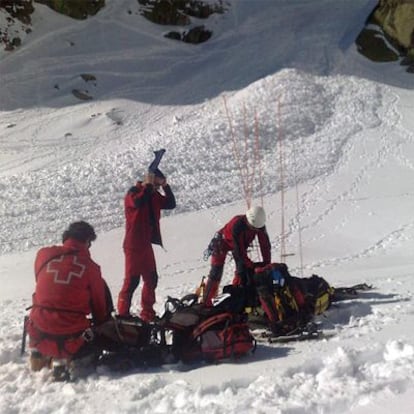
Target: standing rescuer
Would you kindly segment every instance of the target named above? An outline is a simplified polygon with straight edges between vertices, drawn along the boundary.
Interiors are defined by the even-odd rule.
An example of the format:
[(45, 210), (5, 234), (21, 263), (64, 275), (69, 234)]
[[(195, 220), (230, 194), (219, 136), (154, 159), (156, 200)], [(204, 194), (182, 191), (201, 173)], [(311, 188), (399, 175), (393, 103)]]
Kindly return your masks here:
[(249, 208), (245, 215), (238, 215), (234, 217), (221, 229), (216, 234), (210, 244), (211, 262), (211, 266), (204, 292), (203, 302), (207, 305), (211, 305), (212, 299), (217, 295), (218, 289), (222, 277), (226, 257), (228, 252), (231, 251), (236, 265), (236, 270), (233, 284), (247, 285), (250, 275), (253, 271), (254, 265), (252, 260), (248, 256), (247, 252), (249, 247), (257, 235), (263, 262), (263, 266), (271, 262), (271, 247), (269, 238), (265, 227), (266, 217), (263, 207), (259, 206)]
[(125, 257), (125, 273), (123, 285), (118, 298), (118, 312), (120, 317), (129, 317), (132, 297), (142, 278), (143, 282), (141, 297), (141, 310), (140, 317), (147, 322), (153, 321), (155, 317), (153, 306), (156, 300), (155, 293), (158, 281), (158, 277), (152, 244), (157, 244), (162, 246), (162, 242), (159, 222), (162, 209), (169, 210), (176, 208), (175, 197), (162, 172), (157, 168), (152, 172), (148, 172), (143, 181), (138, 181), (127, 193), (124, 200), (124, 204), (126, 223), (126, 231), (123, 246)]

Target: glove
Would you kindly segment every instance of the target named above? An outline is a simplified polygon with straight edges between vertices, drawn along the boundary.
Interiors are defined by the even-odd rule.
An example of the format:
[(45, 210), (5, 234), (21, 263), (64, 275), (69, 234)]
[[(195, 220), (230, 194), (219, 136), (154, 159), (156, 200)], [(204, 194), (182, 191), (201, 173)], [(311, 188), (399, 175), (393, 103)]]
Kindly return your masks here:
[(167, 185), (167, 181), (166, 177), (161, 178), (159, 177), (155, 177), (154, 183), (156, 184), (154, 185), (159, 185), (163, 187), (166, 185)]
[(272, 264), (272, 269), (279, 271), (284, 277), (289, 276), (290, 276), (288, 269), (288, 266), (284, 263), (276, 263)]

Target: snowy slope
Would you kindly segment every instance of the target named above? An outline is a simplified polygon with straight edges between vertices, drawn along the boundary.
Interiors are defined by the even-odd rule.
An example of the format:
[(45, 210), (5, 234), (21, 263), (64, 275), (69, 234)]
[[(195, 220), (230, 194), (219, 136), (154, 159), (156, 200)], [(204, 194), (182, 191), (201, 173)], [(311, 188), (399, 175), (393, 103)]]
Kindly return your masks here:
[[(132, 0), (111, 0), (103, 11), (87, 22), (76, 22), (36, 4), (33, 33), (25, 39), (25, 46), (11, 55), (0, 55), (0, 226), (0, 310), (3, 322), (0, 329), (0, 413), (100, 412), (197, 413), (387, 413), (398, 408), (399, 413), (413, 413), (414, 333), (412, 241), (414, 236), (412, 181), (414, 174), (413, 78), (396, 64), (372, 65), (357, 54), (352, 42), (374, 2), (362, 0), (285, 1), (273, 0), (232, 0), (228, 14), (211, 18), (214, 35), (209, 42), (193, 47), (162, 38), (165, 28), (150, 24), (137, 15), (138, 3)], [(376, 289), (329, 311), (321, 323), (334, 335), (330, 340), (280, 345), (260, 345), (255, 354), (237, 362), (191, 367), (174, 365), (123, 376), (100, 372), (84, 381), (66, 385), (51, 383), (46, 373), (30, 374), (25, 357), (19, 356), (22, 319), (34, 288), (32, 266), (37, 247), (56, 242), (69, 222), (84, 218), (97, 228), (99, 236), (91, 251), (116, 297), (122, 282), (123, 194), (145, 170), (155, 148), (168, 149), (161, 165), (177, 195), (178, 209), (161, 221), (166, 250), (156, 249), (160, 277), (157, 310), (161, 314), (166, 295), (178, 297), (192, 291), (210, 266), (202, 260), (202, 253), (216, 229), (246, 208), (234, 146), (244, 155), (245, 136), (251, 149), (258, 129), (260, 139), (260, 160), (252, 187), (258, 204), (263, 198), (275, 261), (280, 260), (281, 234), (280, 188), (285, 187), (286, 248), (288, 265), (294, 274), (320, 274), (335, 286), (371, 282)], [(89, 94), (95, 99), (81, 102), (72, 93), (73, 88)], [(280, 137), (285, 163), (283, 184), (280, 179)], [(223, 283), (231, 279), (232, 262), (226, 268)], [(86, 82), (81, 74), (93, 74), (96, 80)], [(139, 311), (137, 291), (133, 310)]]

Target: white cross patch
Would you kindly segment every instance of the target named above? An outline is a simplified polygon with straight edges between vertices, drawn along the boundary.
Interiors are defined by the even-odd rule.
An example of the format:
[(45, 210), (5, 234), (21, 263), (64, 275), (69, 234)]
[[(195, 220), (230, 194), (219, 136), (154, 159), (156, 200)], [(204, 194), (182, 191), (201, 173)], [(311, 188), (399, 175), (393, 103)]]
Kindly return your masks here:
[(66, 256), (63, 255), (58, 258), (51, 260), (47, 265), (46, 272), (54, 274), (54, 282), (58, 284), (70, 284), (73, 276), (74, 277), (82, 278), (85, 271), (86, 266), (84, 264), (78, 263), (78, 258), (74, 254), (72, 257), (72, 262), (75, 267), (79, 269), (78, 271), (71, 271), (67, 273), (60, 270), (60, 266), (56, 266), (56, 268), (53, 268), (54, 263), (58, 263), (61, 264)]

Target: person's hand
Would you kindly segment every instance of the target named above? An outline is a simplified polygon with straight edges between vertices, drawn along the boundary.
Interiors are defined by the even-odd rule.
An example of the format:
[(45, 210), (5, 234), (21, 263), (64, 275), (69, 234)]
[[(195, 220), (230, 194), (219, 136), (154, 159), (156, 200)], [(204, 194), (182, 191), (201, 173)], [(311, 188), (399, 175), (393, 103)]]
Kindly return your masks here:
[(144, 184), (149, 184), (154, 185), (155, 179), (155, 174), (150, 172), (148, 172), (144, 179)]
[(155, 178), (154, 184), (158, 186), (162, 186), (163, 187), (167, 185), (167, 180), (164, 176), (164, 178), (156, 177)]
[(272, 263), (272, 268), (276, 270), (281, 272), (282, 275), (289, 275), (288, 266), (284, 263), (274, 263), (273, 265)]

